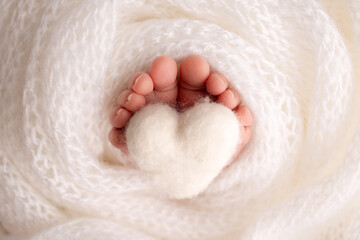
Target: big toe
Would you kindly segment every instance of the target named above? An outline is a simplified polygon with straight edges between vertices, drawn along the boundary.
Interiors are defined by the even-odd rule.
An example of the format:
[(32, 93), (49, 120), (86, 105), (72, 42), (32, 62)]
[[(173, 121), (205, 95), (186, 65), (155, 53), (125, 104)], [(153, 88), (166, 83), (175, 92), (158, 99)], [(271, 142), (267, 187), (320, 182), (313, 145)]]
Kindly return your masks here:
[(183, 107), (187, 107), (191, 106), (198, 100), (206, 95), (205, 86), (206, 86), (206, 82), (210, 74), (210, 67), (207, 61), (202, 57), (198, 55), (191, 55), (184, 59), (180, 66), (180, 87), (178, 95), (178, 103)]
[(153, 61), (149, 70), (149, 74), (153, 81), (154, 89), (153, 93), (146, 97), (147, 102), (152, 102), (156, 101), (171, 104), (175, 104), (177, 96), (178, 89), (177, 84), (177, 64), (173, 58), (166, 56), (160, 56)]

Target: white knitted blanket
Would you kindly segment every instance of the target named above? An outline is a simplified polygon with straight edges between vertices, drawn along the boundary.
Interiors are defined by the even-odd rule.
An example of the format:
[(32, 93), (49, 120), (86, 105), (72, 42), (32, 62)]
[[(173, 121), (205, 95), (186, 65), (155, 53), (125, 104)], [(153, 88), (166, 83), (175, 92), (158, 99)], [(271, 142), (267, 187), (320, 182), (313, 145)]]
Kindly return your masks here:
[[(146, 0), (92, 1), (0, 0), (0, 239), (171, 239), (255, 239), (260, 240), (297, 239), (356, 240), (360, 238), (360, 2), (356, 0), (273, 0), (184, 0)], [(148, 178), (138, 170), (117, 150), (112, 147), (107, 138), (110, 127), (107, 115), (114, 105), (116, 97), (126, 86), (131, 75), (137, 71), (146, 70), (157, 55), (169, 55), (178, 61), (190, 54), (200, 54), (208, 60), (213, 69), (222, 72), (238, 90), (254, 115), (253, 138), (238, 159), (217, 178), (202, 195), (190, 200), (170, 200), (154, 191)]]

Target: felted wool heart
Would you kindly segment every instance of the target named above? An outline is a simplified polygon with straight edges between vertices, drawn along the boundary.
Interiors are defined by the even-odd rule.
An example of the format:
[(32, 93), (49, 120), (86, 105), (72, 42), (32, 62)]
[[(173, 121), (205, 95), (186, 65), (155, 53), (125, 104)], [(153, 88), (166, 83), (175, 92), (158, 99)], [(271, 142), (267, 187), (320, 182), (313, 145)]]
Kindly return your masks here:
[(224, 106), (216, 103), (205, 102), (201, 102), (181, 113), (169, 106), (161, 103), (147, 105), (135, 114), (131, 119), (126, 130), (127, 145), (129, 150), (130, 155), (136, 162), (137, 166), (151, 177), (155, 186), (170, 197), (179, 199), (184, 198), (190, 198), (195, 196), (202, 192), (229, 162), (240, 142), (239, 130), (240, 126), (235, 114), (231, 110)]

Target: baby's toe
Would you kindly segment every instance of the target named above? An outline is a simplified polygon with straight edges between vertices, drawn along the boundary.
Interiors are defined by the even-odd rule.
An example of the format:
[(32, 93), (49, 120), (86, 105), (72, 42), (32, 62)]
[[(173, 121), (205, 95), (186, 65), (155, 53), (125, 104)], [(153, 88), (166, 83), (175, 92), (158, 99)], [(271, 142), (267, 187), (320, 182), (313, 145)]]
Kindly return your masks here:
[(224, 92), (226, 90), (228, 86), (228, 82), (224, 76), (219, 73), (212, 73), (206, 82), (206, 89), (208, 93), (212, 95), (217, 96)]
[(124, 154), (128, 155), (129, 154), (126, 142), (125, 135), (125, 130), (121, 128), (122, 129), (117, 128), (113, 128), (110, 132), (108, 136), (109, 140), (112, 144), (115, 147), (121, 150)]
[(166, 56), (162, 56), (158, 57), (153, 61), (149, 70), (149, 74), (153, 81), (155, 91), (165, 91), (170, 90), (177, 86), (177, 79), (176, 81), (177, 73), (177, 65), (175, 61), (175, 60), (170, 57)]
[(241, 106), (243, 107), (239, 107), (236, 111), (236, 114), (240, 123), (244, 126), (250, 126), (253, 122), (253, 116), (248, 107), (246, 106)]
[(229, 165), (238, 158), (240, 154), (244, 148), (250, 140), (252, 135), (252, 132), (251, 127), (244, 127), (244, 126), (240, 128), (240, 135), (241, 143), (239, 147), (236, 150), (232, 158), (229, 162), (228, 165)]
[(250, 139), (252, 134), (252, 130), (250, 126), (245, 126), (244, 125), (243, 130), (241, 133), (241, 138), (242, 142), (241, 143), (241, 149), (248, 143)]
[(166, 103), (172, 105), (176, 103), (177, 93), (178, 93), (177, 78), (177, 64), (173, 58), (166, 56), (160, 56), (153, 61), (149, 70), (149, 74), (153, 82), (154, 88), (154, 92), (145, 98), (149, 102), (161, 102)]
[(218, 102), (224, 105), (230, 109), (232, 110), (240, 104), (240, 96), (236, 90), (230, 88), (226, 90), (218, 96)]
[(191, 55), (183, 60), (180, 66), (180, 86), (178, 96), (178, 102), (180, 106), (186, 108), (191, 106), (197, 101), (202, 98), (206, 96), (205, 88), (206, 82), (210, 74), (210, 67), (208, 63), (205, 59), (200, 56), (196, 55)]
[(181, 80), (180, 85), (188, 89), (194, 90), (198, 90), (205, 87), (205, 83), (209, 76), (210, 72), (210, 67), (207, 61), (202, 57), (198, 55), (191, 55), (184, 59), (180, 66), (180, 72)]
[(133, 114), (126, 109), (121, 107), (119, 108), (114, 109), (110, 115), (110, 122), (113, 127), (117, 128), (121, 128), (126, 126), (132, 115)]
[(136, 93), (131, 90), (124, 90), (126, 91), (122, 92), (118, 99), (118, 104), (125, 108), (129, 111), (133, 112), (136, 111), (145, 105), (146, 101), (144, 96)]
[(143, 95), (145, 95), (144, 96), (149, 94), (153, 91), (154, 85), (153, 86), (153, 81), (149, 75), (149, 74), (143, 72), (139, 73), (138, 73), (133, 76), (128, 87), (138, 94)]

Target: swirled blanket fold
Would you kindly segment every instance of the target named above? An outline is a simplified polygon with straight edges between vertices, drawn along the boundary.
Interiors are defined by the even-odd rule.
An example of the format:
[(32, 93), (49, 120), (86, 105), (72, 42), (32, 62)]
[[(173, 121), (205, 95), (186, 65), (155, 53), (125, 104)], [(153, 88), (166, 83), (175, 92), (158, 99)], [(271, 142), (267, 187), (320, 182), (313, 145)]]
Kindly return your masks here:
[[(0, 6), (0, 239), (175, 239), (251, 239), (255, 240), (292, 239), (360, 239), (360, 0), (292, 0), (287, 1), (233, 0), (206, 0), (192, 1), (160, 0), (88, 1), (2, 0)], [(253, 137), (236, 161), (224, 170), (200, 196), (186, 200), (172, 200), (154, 191), (148, 178), (132, 164), (131, 160), (111, 146), (106, 136), (111, 128), (107, 116), (116, 103), (116, 96), (127, 87), (131, 75), (139, 71), (146, 71), (156, 56), (169, 55), (179, 62), (190, 54), (199, 54), (209, 62), (213, 71), (220, 71), (241, 94), (243, 101), (254, 113)]]

